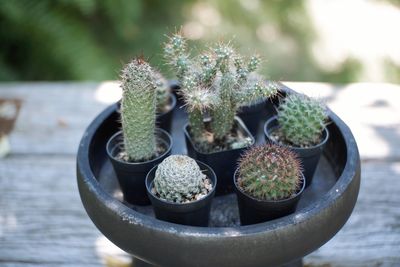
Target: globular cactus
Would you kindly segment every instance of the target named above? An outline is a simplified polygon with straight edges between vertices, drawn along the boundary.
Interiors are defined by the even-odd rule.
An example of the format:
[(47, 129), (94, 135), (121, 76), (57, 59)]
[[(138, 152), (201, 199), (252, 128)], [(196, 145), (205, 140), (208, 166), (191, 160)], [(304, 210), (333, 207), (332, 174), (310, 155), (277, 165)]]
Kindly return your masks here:
[[(198, 56), (192, 59), (187, 50), (187, 41), (178, 33), (171, 36), (164, 47), (164, 51), (165, 57), (169, 65), (173, 67), (182, 86), (181, 93), (182, 94), (189, 113), (189, 122), (191, 129), (191, 133), (196, 141), (202, 140), (205, 130), (203, 118), (205, 114), (211, 118), (210, 125), (210, 129), (215, 140), (223, 140), (230, 132), (234, 125), (234, 118), (241, 105), (251, 103), (264, 98), (269, 97), (277, 93), (278, 88), (275, 83), (265, 83), (262, 76), (256, 76), (258, 79), (248, 79), (248, 77), (256, 71), (260, 63), (260, 59), (258, 55), (254, 55), (247, 60), (237, 54), (230, 44), (219, 43), (209, 50), (203, 52)], [(199, 95), (203, 97), (199, 106)], [(204, 94), (199, 92), (204, 90)]]
[(281, 130), (286, 140), (297, 146), (302, 147), (312, 146), (318, 144), (320, 141), (323, 130), (326, 125), (327, 117), (326, 107), (318, 100), (299, 94), (289, 94), (280, 105), (278, 111), (278, 122)]
[(169, 102), (169, 97), (170, 89), (167, 81), (164, 77), (160, 72), (155, 72), (155, 82), (157, 87), (156, 90), (156, 100), (157, 112), (161, 112), (168, 106)]
[(156, 110), (156, 85), (154, 76), (154, 72), (150, 65), (142, 59), (136, 58), (126, 65), (122, 71), (121, 78), (122, 95), (121, 106), (121, 118), (123, 137), (124, 149), (129, 161), (138, 162), (148, 160), (154, 157), (156, 150), (155, 130)]
[(239, 165), (238, 179), (237, 181), (240, 188), (249, 195), (260, 200), (280, 200), (289, 198), (297, 192), (299, 188), (301, 180), (301, 166), (296, 154), (287, 148), (270, 144), (264, 144), (264, 145), (251, 148), (240, 158)]
[(162, 161), (158, 166), (155, 174), (154, 183), (154, 188), (161, 198), (168, 201), (181, 203), (187, 200), (193, 199), (198, 194), (202, 192), (202, 185), (204, 186), (203, 180), (207, 177), (203, 174), (195, 160), (185, 155), (171, 155)]

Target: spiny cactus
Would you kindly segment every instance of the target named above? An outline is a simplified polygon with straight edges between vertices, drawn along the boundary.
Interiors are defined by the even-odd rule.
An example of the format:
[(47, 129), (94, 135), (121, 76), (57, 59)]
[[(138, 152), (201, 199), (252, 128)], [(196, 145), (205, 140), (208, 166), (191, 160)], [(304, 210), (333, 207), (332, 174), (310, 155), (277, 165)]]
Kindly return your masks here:
[(194, 199), (196, 195), (203, 191), (205, 175), (203, 174), (195, 160), (185, 155), (171, 155), (165, 159), (158, 166), (155, 174), (154, 183), (154, 188), (161, 198), (168, 201), (181, 203), (187, 200)]
[(326, 107), (318, 100), (299, 94), (289, 94), (280, 105), (278, 111), (278, 122), (280, 126), (280, 129), (286, 140), (297, 146), (303, 147), (318, 144), (320, 141), (323, 130), (326, 125), (327, 117)]
[(280, 200), (289, 198), (296, 193), (299, 188), (301, 179), (301, 166), (296, 154), (287, 148), (270, 144), (265, 144), (261, 146), (251, 148), (241, 157), (239, 162), (238, 183), (239, 186), (243, 191), (257, 199), (264, 200)]
[(156, 71), (154, 74), (155, 74), (155, 82), (157, 87), (156, 90), (156, 102), (157, 110), (158, 112), (162, 112), (168, 104), (169, 102), (169, 97), (170, 89), (167, 81), (161, 73)]
[[(200, 140), (205, 130), (203, 119), (205, 113), (211, 117), (210, 129), (215, 139), (222, 140), (229, 134), (234, 124), (234, 117), (241, 105), (253, 102), (274, 95), (278, 88), (275, 83), (266, 84), (261, 76), (256, 79), (247, 79), (258, 67), (260, 60), (258, 55), (253, 56), (247, 60), (237, 54), (230, 44), (219, 43), (209, 50), (203, 52), (198, 56), (192, 59), (187, 50), (187, 41), (178, 33), (170, 37), (164, 48), (165, 56), (170, 65), (174, 67), (177, 76), (181, 83), (182, 87), (181, 92), (183, 96), (189, 112), (189, 123), (191, 127), (191, 133), (196, 141)], [(201, 96), (201, 101), (199, 104), (199, 96)]]
[(121, 76), (122, 97), (121, 104), (121, 118), (123, 137), (124, 149), (129, 161), (137, 162), (150, 159), (155, 155), (156, 149), (155, 131), (156, 109), (156, 88), (154, 72), (150, 65), (142, 59), (136, 58), (126, 65), (122, 71)]

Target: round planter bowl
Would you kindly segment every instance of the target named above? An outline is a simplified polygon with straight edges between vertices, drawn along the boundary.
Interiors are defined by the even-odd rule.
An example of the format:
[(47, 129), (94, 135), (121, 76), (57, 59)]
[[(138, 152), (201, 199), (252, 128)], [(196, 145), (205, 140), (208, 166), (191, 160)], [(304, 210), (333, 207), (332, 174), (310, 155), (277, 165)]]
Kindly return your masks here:
[[(329, 113), (331, 122), (329, 126), (330, 137), (327, 143), (313, 182), (304, 192), (295, 213), (267, 222), (240, 227), (235, 194), (214, 197), (211, 209), (210, 227), (198, 227), (181, 225), (157, 220), (151, 212), (144, 209), (152, 210), (151, 206), (132, 208), (115, 196), (119, 189), (111, 164), (106, 156), (105, 145), (109, 137), (118, 130), (118, 115), (116, 105), (112, 105), (97, 116), (84, 133), (77, 156), (77, 172), (79, 192), (84, 206), (90, 218), (101, 232), (117, 246), (140, 259), (158, 266), (207, 266), (230, 267), (277, 266), (300, 258), (319, 248), (338, 232), (350, 216), (357, 199), (360, 182), (360, 161), (356, 142), (349, 128), (333, 112)], [(179, 127), (176, 132), (172, 132), (174, 144), (181, 144), (174, 147), (173, 153), (184, 153), (184, 137)], [(175, 118), (178, 124), (183, 125), (185, 119), (183, 111), (177, 110)], [(284, 95), (288, 89), (284, 88), (280, 94)], [(233, 215), (229, 218), (228, 209)], [(224, 218), (230, 219), (219, 223)], [(182, 140), (177, 143), (175, 138)]]
[(199, 200), (188, 203), (179, 203), (169, 202), (158, 197), (151, 193), (151, 189), (153, 188), (153, 183), (158, 165), (153, 167), (146, 176), (146, 188), (148, 196), (152, 204), (156, 218), (161, 220), (185, 225), (198, 226), (208, 226), (209, 217), (212, 199), (215, 194), (217, 182), (216, 176), (213, 170), (207, 165), (197, 160), (197, 163), (204, 174), (211, 180), (213, 187), (207, 196)]

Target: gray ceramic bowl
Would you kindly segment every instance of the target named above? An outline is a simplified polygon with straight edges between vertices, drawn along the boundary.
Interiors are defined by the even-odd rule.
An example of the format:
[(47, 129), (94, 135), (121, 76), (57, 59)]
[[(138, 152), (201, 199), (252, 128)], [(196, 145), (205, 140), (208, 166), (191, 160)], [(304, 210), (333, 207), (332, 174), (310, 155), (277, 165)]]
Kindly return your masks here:
[[(275, 266), (301, 258), (320, 247), (335, 235), (347, 221), (356, 202), (360, 183), (360, 161), (356, 142), (349, 128), (334, 113), (330, 112), (331, 123), (328, 127), (330, 132), (330, 137), (314, 177), (313, 185), (306, 189), (295, 213), (272, 221), (246, 226), (238, 225), (239, 218), (237, 210), (236, 196), (232, 194), (215, 198), (212, 205), (210, 227), (196, 227), (174, 224), (155, 219), (150, 206), (144, 207), (131, 206), (116, 197), (120, 190), (110, 163), (106, 157), (105, 145), (109, 137), (118, 130), (118, 120), (117, 105), (112, 105), (98, 115), (86, 130), (80, 144), (77, 159), (77, 172), (79, 191), (84, 206), (89, 216), (96, 226), (105, 236), (119, 247), (138, 258), (159, 266), (209, 266), (228, 267)], [(172, 131), (175, 146), (172, 153), (186, 153), (182, 128), (185, 122), (185, 113), (179, 108), (174, 115)], [(283, 95), (291, 90), (285, 89)]]

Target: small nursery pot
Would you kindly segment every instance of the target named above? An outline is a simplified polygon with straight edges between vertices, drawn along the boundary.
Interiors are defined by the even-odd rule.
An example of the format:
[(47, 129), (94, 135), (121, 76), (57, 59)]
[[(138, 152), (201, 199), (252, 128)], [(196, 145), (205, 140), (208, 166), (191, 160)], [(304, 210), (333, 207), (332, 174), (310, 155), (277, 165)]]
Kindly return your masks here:
[(305, 179), (303, 173), (300, 188), (297, 193), (293, 196), (287, 199), (279, 200), (260, 200), (253, 197), (242, 191), (237, 184), (238, 169), (236, 169), (233, 177), (233, 181), (235, 186), (235, 190), (237, 197), (241, 225), (247, 225), (259, 223), (279, 218), (290, 214), (295, 212), (298, 203), (305, 188)]
[(258, 132), (259, 127), (261, 122), (261, 119), (265, 117), (266, 115), (266, 109), (265, 100), (262, 100), (252, 105), (248, 105), (244, 106), (241, 107), (238, 113), (238, 116), (244, 123), (253, 136), (256, 137)]
[[(293, 151), (298, 154), (303, 166), (303, 173), (305, 177), (306, 181), (306, 187), (308, 187), (312, 182), (314, 174), (320, 158), (324, 149), (326, 143), (327, 143), (329, 136), (329, 130), (325, 127), (323, 132), (322, 141), (318, 144), (312, 147), (307, 148), (303, 148), (291, 146), (283, 144), (285, 146), (289, 148)], [(283, 145), (277, 143), (270, 135), (273, 131), (279, 127), (277, 118), (278, 117), (274, 116), (267, 121), (264, 125), (264, 132), (265, 140), (268, 142), (280, 145)]]
[(157, 114), (157, 126), (160, 128), (165, 130), (170, 133), (171, 131), (171, 127), (173, 112), (176, 106), (177, 100), (174, 94), (170, 93), (169, 94), (169, 109), (161, 113)]
[[(215, 173), (218, 178), (218, 183), (216, 191), (217, 195), (225, 194), (233, 192), (232, 176), (236, 168), (237, 161), (241, 155), (248, 147), (215, 152), (211, 153), (203, 153), (197, 150), (194, 143), (191, 138), (189, 134), (188, 129), (189, 125), (187, 123), (184, 127), (185, 138), (188, 155), (193, 158), (211, 166)], [(249, 147), (255, 143), (255, 139), (249, 131), (241, 119), (235, 116), (235, 120), (238, 126), (238, 130), (242, 131), (250, 137), (252, 141), (251, 145)]]
[(171, 136), (164, 130), (160, 129), (156, 129), (156, 136), (158, 143), (163, 145), (166, 149), (163, 154), (151, 160), (142, 162), (126, 162), (116, 157), (121, 150), (122, 140), (123, 136), (121, 131), (114, 134), (109, 140), (106, 145), (107, 154), (112, 164), (124, 196), (124, 200), (131, 204), (144, 205), (151, 204), (147, 196), (146, 189), (144, 184), (145, 178), (150, 169), (171, 154), (172, 142)]
[(149, 172), (146, 177), (145, 183), (148, 196), (151, 202), (157, 219), (179, 224), (195, 226), (201, 226), (206, 227), (208, 224), (212, 200), (216, 190), (217, 180), (215, 173), (209, 166), (199, 161), (196, 161), (203, 173), (212, 181), (213, 187), (209, 194), (203, 198), (189, 203), (176, 203), (164, 200), (154, 195), (151, 190), (153, 186), (153, 183), (158, 165), (153, 167)]

